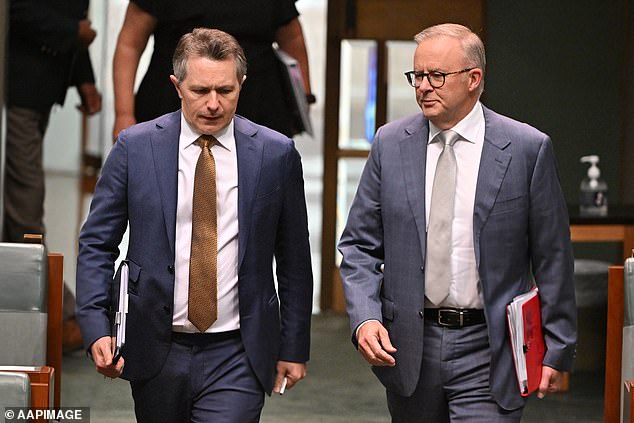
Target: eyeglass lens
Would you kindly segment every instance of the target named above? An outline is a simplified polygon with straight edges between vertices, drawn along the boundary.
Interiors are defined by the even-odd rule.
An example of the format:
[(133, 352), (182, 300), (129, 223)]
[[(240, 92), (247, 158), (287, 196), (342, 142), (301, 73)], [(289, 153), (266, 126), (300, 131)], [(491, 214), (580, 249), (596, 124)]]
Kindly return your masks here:
[(445, 82), (445, 75), (441, 73), (437, 72), (425, 73), (418, 73), (411, 71), (406, 73), (407, 80), (412, 87), (418, 87), (422, 83), (423, 77), (427, 77), (428, 81), (433, 88), (439, 88), (443, 86)]

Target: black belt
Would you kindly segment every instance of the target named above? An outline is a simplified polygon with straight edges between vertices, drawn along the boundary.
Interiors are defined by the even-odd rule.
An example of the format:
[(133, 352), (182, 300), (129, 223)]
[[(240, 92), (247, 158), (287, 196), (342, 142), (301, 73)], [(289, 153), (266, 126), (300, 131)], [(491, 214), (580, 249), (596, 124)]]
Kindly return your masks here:
[(201, 345), (218, 342), (226, 340), (240, 337), (240, 330), (210, 333), (194, 333), (172, 332), (172, 340), (173, 342), (190, 346)]
[(429, 321), (448, 328), (455, 329), (473, 325), (485, 323), (485, 317), (483, 309), (465, 309), (444, 307), (442, 308), (424, 308), (424, 317)]

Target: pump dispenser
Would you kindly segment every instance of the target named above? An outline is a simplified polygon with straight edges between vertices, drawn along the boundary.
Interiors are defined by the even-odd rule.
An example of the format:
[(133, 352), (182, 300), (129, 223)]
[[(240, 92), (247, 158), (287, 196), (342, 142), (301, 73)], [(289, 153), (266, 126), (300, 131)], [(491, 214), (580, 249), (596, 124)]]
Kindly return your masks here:
[(606, 216), (608, 211), (607, 193), (608, 189), (607, 184), (604, 180), (600, 178), (601, 172), (597, 165), (599, 162), (599, 157), (596, 155), (582, 156), (580, 160), (583, 163), (590, 163), (587, 173), (587, 177), (582, 180), (580, 187), (580, 195), (579, 199), (581, 216)]

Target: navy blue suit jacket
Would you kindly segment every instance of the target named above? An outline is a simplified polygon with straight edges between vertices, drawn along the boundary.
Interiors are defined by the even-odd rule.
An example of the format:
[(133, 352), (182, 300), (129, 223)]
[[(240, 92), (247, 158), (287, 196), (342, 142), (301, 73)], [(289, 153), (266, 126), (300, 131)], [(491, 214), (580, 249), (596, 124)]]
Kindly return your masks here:
[[(174, 247), (176, 227), (178, 150), (180, 111), (132, 127), (121, 133), (106, 162), (96, 188), (89, 216), (80, 234), (77, 273), (77, 315), (87, 349), (97, 339), (110, 334), (107, 312), (110, 301), (110, 286), (113, 275), (113, 264), (118, 254), (118, 246), (129, 222), (130, 228), (128, 259), (130, 264), (129, 309), (124, 357), (125, 365), (122, 377), (131, 380), (143, 380), (156, 375), (162, 367), (171, 344), (174, 291)], [(309, 359), (309, 338), (312, 301), (312, 277), (301, 161), (292, 141), (282, 135), (236, 115), (234, 127), (238, 165), (238, 196), (239, 242), (238, 281), (241, 335), (249, 360), (265, 391), (271, 392), (277, 360), (305, 362)], [(278, 286), (276, 294), (272, 266), (275, 256)]]

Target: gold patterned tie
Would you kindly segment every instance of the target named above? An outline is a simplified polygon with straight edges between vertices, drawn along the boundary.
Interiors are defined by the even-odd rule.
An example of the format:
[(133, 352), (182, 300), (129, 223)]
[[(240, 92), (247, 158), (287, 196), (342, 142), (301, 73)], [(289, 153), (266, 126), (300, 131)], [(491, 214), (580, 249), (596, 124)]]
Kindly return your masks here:
[(211, 148), (217, 141), (212, 135), (202, 135), (196, 140), (196, 144), (202, 148), (196, 165), (195, 174), (192, 213), (192, 231), (188, 304), (188, 319), (199, 331), (204, 332), (217, 320), (217, 217), (216, 194), (216, 178), (215, 163)]

